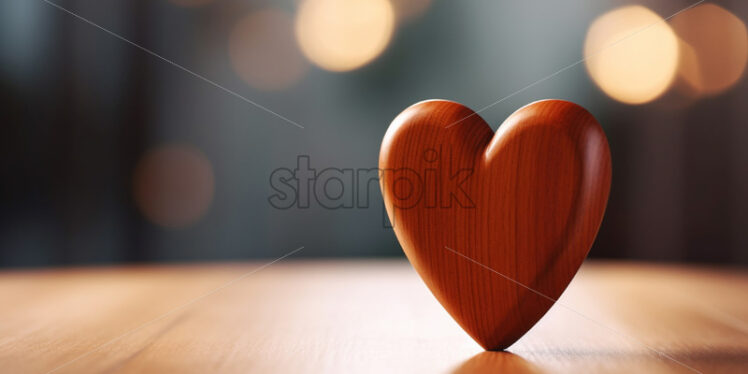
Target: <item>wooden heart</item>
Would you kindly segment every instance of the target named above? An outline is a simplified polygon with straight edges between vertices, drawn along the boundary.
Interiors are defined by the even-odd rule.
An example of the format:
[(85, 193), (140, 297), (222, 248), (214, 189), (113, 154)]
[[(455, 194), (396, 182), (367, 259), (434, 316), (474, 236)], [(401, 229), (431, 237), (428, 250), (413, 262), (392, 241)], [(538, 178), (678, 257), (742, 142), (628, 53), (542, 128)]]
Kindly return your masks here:
[(407, 257), (437, 299), (470, 336), (487, 350), (504, 350), (527, 332), (548, 310), (570, 282), (585, 258), (594, 240), (603, 216), (610, 188), (611, 164), (608, 144), (603, 130), (591, 114), (576, 104), (559, 100), (538, 101), (519, 109), (506, 120), (495, 134), (481, 117), (465, 106), (451, 101), (433, 100), (418, 103), (408, 108), (395, 118), (384, 137), (380, 153), (381, 187), (390, 221)]

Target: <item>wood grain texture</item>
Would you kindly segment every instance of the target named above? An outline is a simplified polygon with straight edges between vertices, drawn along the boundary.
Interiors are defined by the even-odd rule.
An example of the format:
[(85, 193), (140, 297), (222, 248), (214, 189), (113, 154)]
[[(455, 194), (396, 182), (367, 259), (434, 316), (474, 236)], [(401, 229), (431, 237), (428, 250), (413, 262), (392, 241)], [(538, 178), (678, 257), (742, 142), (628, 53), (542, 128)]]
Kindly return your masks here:
[(242, 274), (257, 268), (259, 264), (168, 266), (0, 272), (0, 373), (44, 373), (85, 355), (54, 373), (522, 373), (694, 373), (661, 354), (667, 355), (703, 373), (748, 373), (748, 273), (744, 270), (619, 263), (585, 263), (558, 303), (524, 336), (506, 352), (486, 352), (468, 337), (432, 296), (411, 266), (403, 260), (280, 262), (128, 335), (123, 334)]
[[(519, 109), (506, 120), (495, 134), (484, 120), (467, 107), (450, 101), (432, 100), (412, 105), (395, 119), (385, 135), (380, 153), (381, 185), (386, 207), (395, 232), (408, 258), (438, 300), (471, 337), (488, 350), (501, 350), (511, 345), (532, 327), (553, 304), (569, 283), (590, 249), (602, 219), (610, 188), (611, 164), (607, 141), (601, 128), (592, 115), (576, 104), (559, 100), (538, 101)], [(475, 261), (519, 283), (512, 283), (470, 262)]]

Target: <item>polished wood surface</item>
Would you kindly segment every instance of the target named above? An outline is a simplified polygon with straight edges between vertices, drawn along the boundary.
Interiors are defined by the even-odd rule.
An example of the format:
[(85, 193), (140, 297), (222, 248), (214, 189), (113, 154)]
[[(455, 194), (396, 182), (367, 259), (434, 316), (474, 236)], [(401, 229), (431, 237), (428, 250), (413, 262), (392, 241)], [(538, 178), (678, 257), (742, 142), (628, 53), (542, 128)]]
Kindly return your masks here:
[(486, 352), (468, 337), (432, 296), (409, 264), (405, 260), (365, 260), (357, 261), (279, 262), (182, 308), (176, 308), (259, 266), (254, 264), (164, 266), (0, 272), (0, 373), (73, 373), (582, 373), (748, 373), (748, 274), (746, 270), (619, 263), (585, 263), (557, 304), (522, 338), (506, 352)]
[(480, 116), (461, 104), (442, 100), (429, 100), (409, 107), (395, 119), (385, 135), (381, 149), (379, 166), (383, 173), (380, 180), (386, 207), (395, 232), (408, 258), (441, 304), (474, 339), (486, 349), (501, 350), (515, 342), (537, 322), (564, 290), (587, 255), (602, 220), (610, 188), (611, 164), (607, 141), (601, 127), (590, 113), (576, 104), (559, 100), (538, 101), (519, 109), (502, 124), (496, 134)]

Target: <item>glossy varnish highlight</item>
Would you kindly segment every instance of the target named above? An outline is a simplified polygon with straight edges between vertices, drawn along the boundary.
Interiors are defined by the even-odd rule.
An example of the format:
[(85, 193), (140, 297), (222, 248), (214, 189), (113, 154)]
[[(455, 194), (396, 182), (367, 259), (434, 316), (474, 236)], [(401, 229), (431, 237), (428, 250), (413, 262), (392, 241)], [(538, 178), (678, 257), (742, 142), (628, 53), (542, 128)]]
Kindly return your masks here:
[(495, 134), (481, 117), (465, 106), (450, 101), (432, 100), (413, 105), (399, 115), (387, 130), (380, 153), (381, 186), (390, 220), (407, 257), (441, 304), (476, 341), (488, 350), (504, 349), (516, 341), (540, 319), (568, 285), (590, 249), (602, 219), (610, 189), (611, 165), (608, 144), (602, 129), (592, 115), (576, 104), (559, 100), (538, 101), (519, 109), (506, 120)]

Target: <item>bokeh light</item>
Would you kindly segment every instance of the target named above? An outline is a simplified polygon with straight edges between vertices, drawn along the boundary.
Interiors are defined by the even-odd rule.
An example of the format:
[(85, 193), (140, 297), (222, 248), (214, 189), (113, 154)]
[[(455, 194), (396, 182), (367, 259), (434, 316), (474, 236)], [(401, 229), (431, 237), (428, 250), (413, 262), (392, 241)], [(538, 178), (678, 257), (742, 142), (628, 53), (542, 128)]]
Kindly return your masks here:
[(249, 14), (238, 22), (233, 29), (229, 38), (229, 54), (233, 68), (242, 79), (253, 87), (263, 90), (281, 90), (290, 86), (301, 79), (309, 66), (299, 51), (294, 40), (294, 29), (292, 16), (281, 11), (268, 9)]
[(179, 144), (169, 144), (152, 149), (145, 153), (139, 161), (133, 175), (133, 194), (135, 202), (140, 210), (148, 220), (156, 224), (166, 227), (176, 228), (188, 226), (198, 220), (208, 209), (212, 201), (214, 189), (214, 179), (211, 165), (202, 152), (192, 146)]
[(416, 18), (424, 14), (431, 4), (432, 0), (392, 0), (392, 4), (394, 9), (395, 14), (398, 20), (404, 21), (408, 21)]
[(388, 0), (305, 0), (300, 4), (296, 22), (296, 35), (298, 43), (306, 57), (321, 68), (332, 71), (349, 71), (365, 65), (381, 54), (388, 44), (394, 31), (395, 17), (392, 5)]
[(635, 5), (618, 8), (602, 15), (593, 22), (588, 31), (584, 47), (585, 64), (590, 75), (595, 82), (606, 94), (619, 101), (630, 104), (641, 104), (654, 100), (665, 92), (670, 86), (676, 74), (678, 67), (679, 49), (678, 38), (668, 24), (660, 17), (646, 7)]
[(696, 94), (705, 95), (716, 94), (730, 88), (743, 76), (748, 60), (748, 34), (745, 24), (736, 16), (722, 7), (712, 4), (702, 4), (676, 16), (669, 22), (681, 40), (682, 51), (679, 75)]

